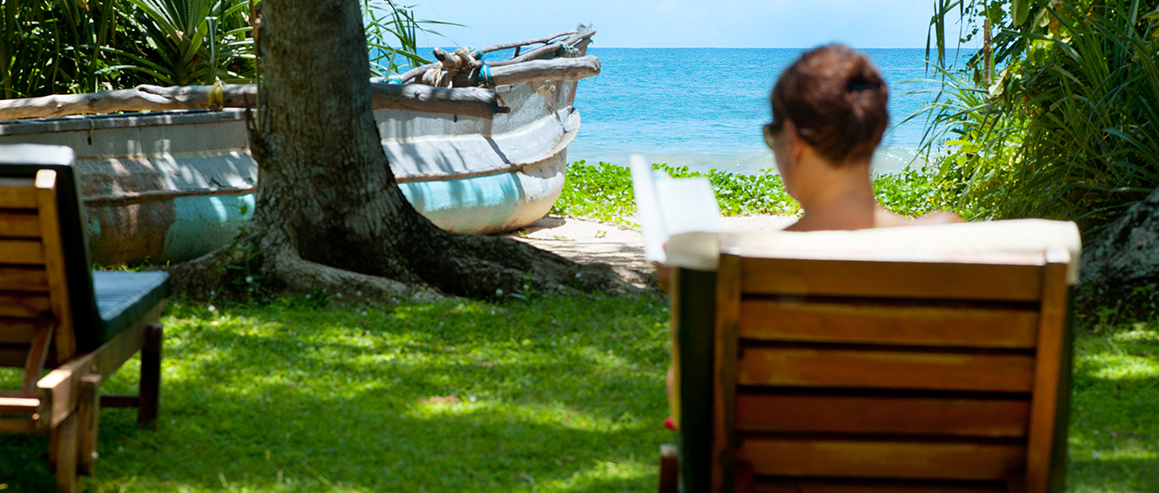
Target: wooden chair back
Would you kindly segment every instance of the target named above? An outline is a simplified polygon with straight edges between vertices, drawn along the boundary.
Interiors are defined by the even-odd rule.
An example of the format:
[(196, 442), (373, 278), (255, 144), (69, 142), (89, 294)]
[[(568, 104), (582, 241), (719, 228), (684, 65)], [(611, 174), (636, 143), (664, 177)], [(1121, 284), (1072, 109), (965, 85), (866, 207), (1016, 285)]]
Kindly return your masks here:
[(684, 491), (851, 492), (1062, 491), (1070, 374), (1067, 268), (1072, 259), (1065, 249), (1045, 253), (950, 255), (939, 261), (910, 261), (871, 255), (818, 257), (736, 252), (721, 254), (716, 273), (678, 269), (675, 276), (674, 319), (680, 364), (681, 421), (681, 472)]
[(32, 392), (41, 371), (51, 355), (55, 361), (65, 361), (77, 352), (71, 309), (57, 202), (57, 173), (49, 169), (40, 169), (34, 178), (0, 178), (0, 362), (5, 366), (24, 366), (25, 370), (22, 391)]

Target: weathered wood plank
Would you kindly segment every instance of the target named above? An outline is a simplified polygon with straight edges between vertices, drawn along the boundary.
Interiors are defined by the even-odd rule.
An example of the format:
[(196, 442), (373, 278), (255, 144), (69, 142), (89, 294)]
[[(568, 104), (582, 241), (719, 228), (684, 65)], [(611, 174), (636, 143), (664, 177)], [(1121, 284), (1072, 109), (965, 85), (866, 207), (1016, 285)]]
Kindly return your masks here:
[(765, 258), (744, 258), (742, 262), (742, 289), (747, 294), (769, 294), (929, 299), (1037, 301), (1041, 295), (1042, 281), (1040, 265), (998, 265), (988, 264), (820, 260)]
[(41, 224), (43, 256), (49, 291), (49, 297), (54, 321), (56, 357), (58, 361), (65, 361), (76, 353), (76, 341), (64, 260), (64, 250), (60, 227), (60, 218), (57, 210), (56, 171), (43, 169), (36, 174), (35, 184), (37, 189), (38, 213)]
[[(33, 98), (0, 101), (0, 120), (53, 117), (80, 114), (101, 114), (125, 111), (157, 111), (208, 108), (211, 86), (192, 86), (166, 87), (143, 85), (136, 88), (83, 94), (56, 95)], [(489, 118), (495, 114), (495, 94), (493, 90), (471, 87), (437, 90), (433, 87), (414, 84), (400, 85), (372, 84), (372, 101), (375, 109), (395, 109), (485, 117)], [(257, 99), (256, 84), (241, 85), (225, 84), (224, 89), (224, 106), (240, 108), (255, 106)], [(35, 207), (34, 201), (29, 205), (25, 198), (16, 197), (9, 200), (4, 199), (7, 192), (0, 191), (0, 208), (21, 207)], [(19, 195), (25, 192), (13, 192)]]
[(39, 400), (34, 398), (6, 397), (0, 397), (0, 415), (7, 414), (27, 414), (31, 415), (37, 411), (39, 404)]
[(1048, 264), (1044, 277), (1045, 287), (1042, 298), (1041, 318), (1032, 398), (1025, 484), (1027, 493), (1046, 493), (1050, 488), (1050, 473), (1053, 467), (1061, 467), (1063, 464), (1051, 464), (1054, 444), (1057, 411), (1056, 406), (1058, 397), (1062, 354), (1066, 354), (1063, 345), (1066, 338), (1064, 333), (1068, 299), (1065, 277), (1069, 254), (1065, 252), (1048, 252)]
[(977, 391), (1016, 392), (1030, 392), (1033, 380), (1034, 357), (1019, 355), (966, 354), (865, 350), (780, 348), (746, 348), (739, 362), (738, 383), (742, 385), (765, 385), (784, 386)]
[(926, 479), (949, 480), (1003, 480), (1009, 473), (1024, 467), (1026, 449), (1023, 445), (995, 443), (923, 442), (890, 442), (799, 439), (744, 439), (736, 458), (751, 463), (758, 475), (818, 477)]
[(0, 293), (0, 317), (37, 318), (47, 315), (51, 313), (51, 306), (47, 294), (27, 293)]
[(41, 292), (48, 292), (48, 287), (47, 274), (43, 268), (37, 267), (11, 266), (0, 266), (0, 291)]
[(35, 192), (33, 188), (33, 180), (25, 178), (0, 178), (0, 209), (35, 209), (36, 204)]
[(733, 491), (736, 466), (734, 459), (734, 452), (737, 444), (733, 419), (735, 415), (736, 367), (738, 344), (737, 335), (741, 297), (740, 289), (740, 257), (726, 255), (720, 257), (715, 288), (715, 309), (713, 356), (713, 390), (712, 491)]
[(7, 344), (22, 344), (27, 345), (32, 339), (37, 329), (44, 322), (33, 319), (23, 318), (6, 318), (0, 317), (0, 345)]
[(933, 435), (999, 437), (1018, 437), (1026, 435), (1030, 404), (1028, 400), (1010, 399), (903, 397), (887, 396), (807, 395), (782, 394), (742, 394), (737, 396), (736, 413), (736, 428), (741, 431), (764, 432)]
[(876, 481), (872, 482), (840, 480), (827, 481), (821, 480), (769, 480), (755, 484), (754, 493), (1007, 493), (1007, 489), (1002, 484), (994, 482), (988, 483), (984, 482), (914, 481), (903, 482), (897, 481)]
[(848, 303), (753, 300), (742, 303), (740, 314), (740, 338), (775, 341), (839, 342), (874, 344), (1020, 348), (1034, 348), (1037, 342), (1038, 316), (1036, 311), (1016, 308), (975, 308), (918, 306), (899, 304)]
[(40, 237), (40, 229), (39, 220), (34, 211), (25, 212), (21, 211), (0, 210), (0, 238), (25, 238), (34, 239)]
[(29, 418), (22, 419), (18, 418), (0, 418), (0, 434), (31, 434), (42, 433), (37, 427), (36, 422)]
[(6, 240), (0, 239), (0, 265), (42, 265), (44, 261), (41, 244), (39, 241), (19, 240)]

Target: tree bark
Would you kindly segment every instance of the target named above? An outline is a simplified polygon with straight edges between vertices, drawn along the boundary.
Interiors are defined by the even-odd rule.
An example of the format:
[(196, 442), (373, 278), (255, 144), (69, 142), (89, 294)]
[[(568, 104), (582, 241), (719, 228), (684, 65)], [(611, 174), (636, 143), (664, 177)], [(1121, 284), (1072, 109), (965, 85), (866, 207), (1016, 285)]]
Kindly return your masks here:
[(392, 175), (374, 122), (367, 45), (357, 0), (265, 0), (258, 48), (264, 73), (256, 128), (251, 130), (252, 153), (259, 165), (255, 215), (239, 243), (173, 270), (177, 286), (196, 296), (218, 286), (243, 285), (237, 277), (259, 278), (263, 286), (278, 293), (351, 292), (427, 299), (444, 295), (491, 298), (532, 289), (543, 291), (577, 288), (585, 290), (628, 291), (635, 289), (615, 276), (607, 266), (581, 265), (508, 238), (452, 234), (436, 227), (409, 205)]

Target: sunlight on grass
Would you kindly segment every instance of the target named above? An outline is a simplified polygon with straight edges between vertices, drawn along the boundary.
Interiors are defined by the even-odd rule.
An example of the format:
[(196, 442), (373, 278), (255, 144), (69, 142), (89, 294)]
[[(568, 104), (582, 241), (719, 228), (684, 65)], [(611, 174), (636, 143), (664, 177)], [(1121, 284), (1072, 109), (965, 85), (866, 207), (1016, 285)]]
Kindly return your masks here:
[[(662, 385), (667, 361), (667, 324), (662, 300), (593, 296), (546, 298), (513, 303), (449, 302), (424, 305), (342, 306), (320, 307), (306, 300), (285, 300), (263, 307), (207, 307), (177, 303), (166, 314), (161, 418), (156, 430), (137, 430), (133, 410), (107, 409), (101, 413), (100, 456), (94, 477), (86, 480), (90, 491), (541, 491), (583, 489), (636, 491), (655, 488), (656, 444), (673, 439), (661, 425), (667, 409)], [(46, 437), (33, 436), (0, 443), (0, 476), (11, 491), (42, 491), (54, 482), (38, 455), (47, 449)], [(135, 358), (103, 386), (106, 392), (134, 392), (137, 364)]]
[[(656, 487), (658, 445), (676, 439), (660, 425), (668, 412), (662, 384), (668, 357), (667, 312), (660, 300), (577, 295), (508, 303), (452, 302), (425, 305), (319, 306), (306, 300), (283, 300), (265, 307), (207, 308), (178, 302), (167, 312), (161, 417), (157, 430), (137, 430), (134, 410), (104, 409), (101, 415), (100, 454), (95, 477), (85, 480), (89, 492), (510, 491), (646, 491)], [(1076, 330), (1074, 381), (1070, 429), (1068, 485), (1075, 492), (1159, 492), (1159, 322)], [(6, 435), (0, 442), (0, 480), (13, 493), (49, 490), (54, 480), (39, 455), (47, 450), (47, 437)], [(134, 392), (140, 363), (134, 358), (102, 388), (107, 392)], [(10, 389), (19, 384), (19, 371), (4, 368), (0, 381)]]
[(1097, 333), (1078, 330), (1075, 339), (1075, 369), (1069, 445), (1070, 467), (1068, 473), (1068, 486), (1074, 492), (1146, 492), (1159, 491), (1159, 371), (1159, 331), (1153, 321), (1149, 323), (1131, 323)]

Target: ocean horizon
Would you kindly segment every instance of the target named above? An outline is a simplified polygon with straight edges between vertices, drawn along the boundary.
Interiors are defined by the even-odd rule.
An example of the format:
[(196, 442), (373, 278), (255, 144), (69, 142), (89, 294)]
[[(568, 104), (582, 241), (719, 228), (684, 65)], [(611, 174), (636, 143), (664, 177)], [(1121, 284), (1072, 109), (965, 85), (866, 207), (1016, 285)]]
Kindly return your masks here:
[[(601, 59), (601, 74), (579, 82), (574, 106), (579, 110), (582, 122), (578, 135), (568, 150), (568, 161), (606, 162), (626, 166), (628, 154), (640, 153), (653, 162), (681, 166), (700, 171), (715, 169), (751, 175), (773, 167), (772, 155), (761, 136), (761, 126), (771, 120), (768, 98), (778, 75), (806, 49), (766, 48), (608, 48), (593, 46), (587, 52)], [(924, 130), (924, 117), (899, 123), (922, 109), (932, 94), (915, 92), (938, 87), (936, 82), (913, 82), (931, 78), (927, 70), (924, 48), (903, 49), (865, 49), (890, 86), (890, 126), (874, 159), (875, 172), (896, 172), (910, 165), (923, 166), (917, 154)]]

